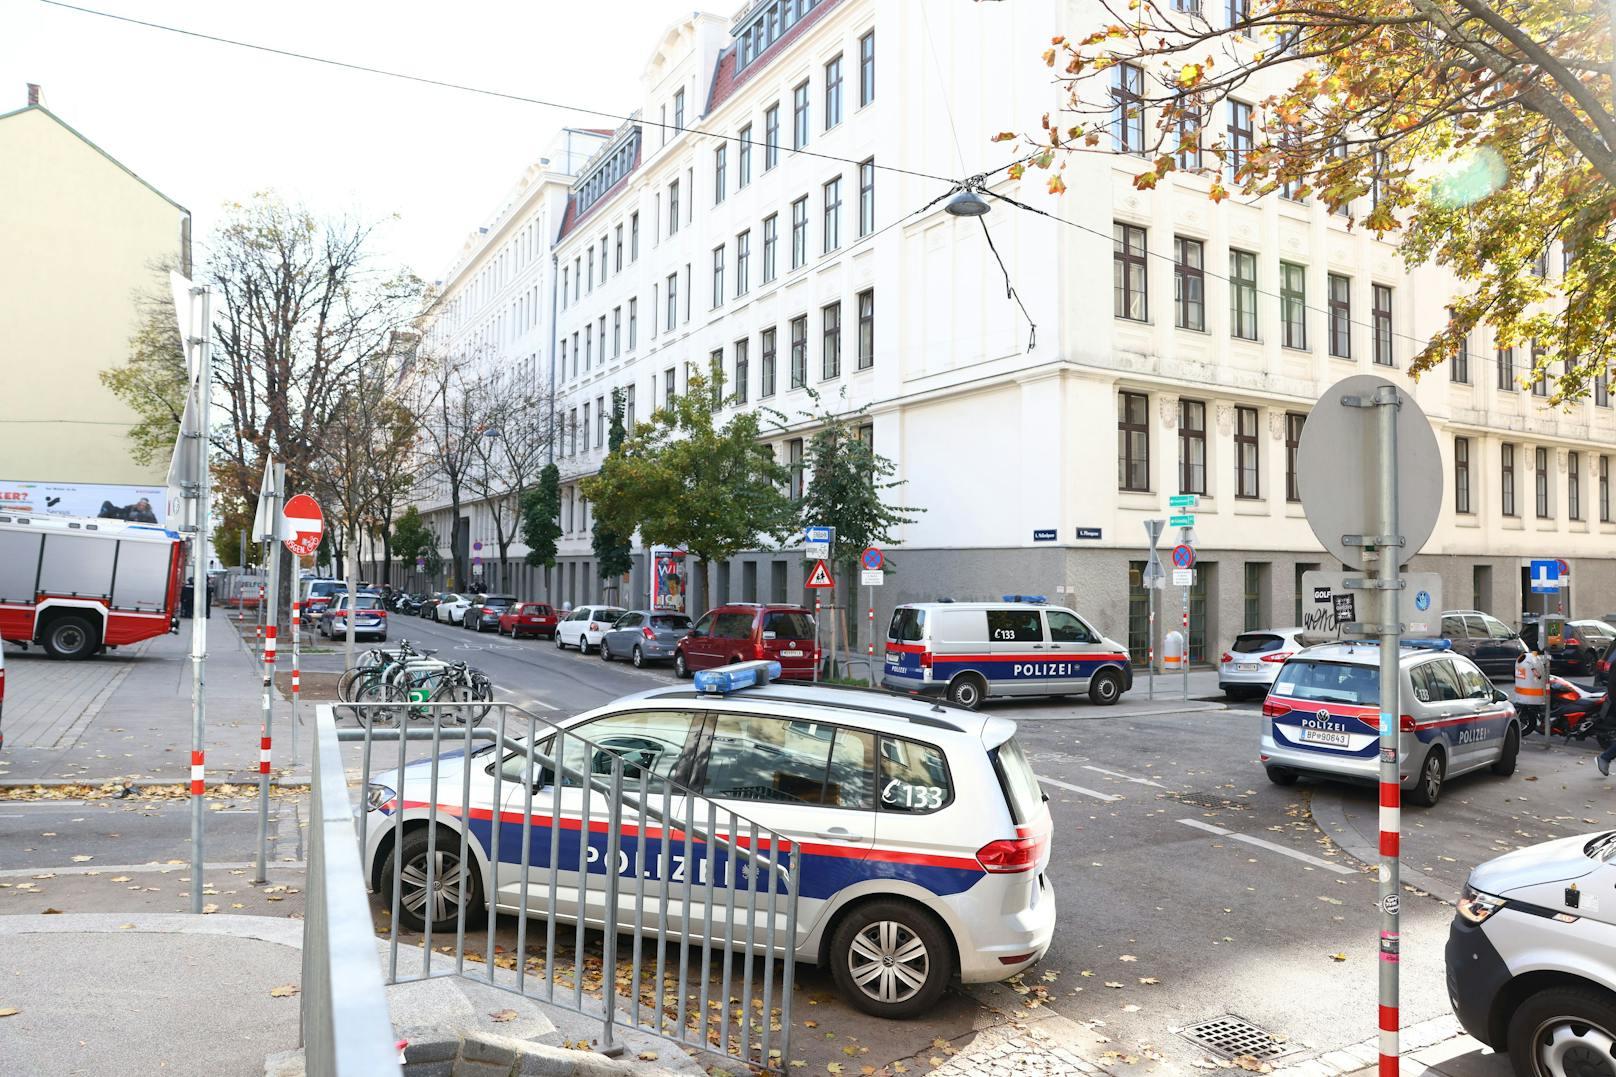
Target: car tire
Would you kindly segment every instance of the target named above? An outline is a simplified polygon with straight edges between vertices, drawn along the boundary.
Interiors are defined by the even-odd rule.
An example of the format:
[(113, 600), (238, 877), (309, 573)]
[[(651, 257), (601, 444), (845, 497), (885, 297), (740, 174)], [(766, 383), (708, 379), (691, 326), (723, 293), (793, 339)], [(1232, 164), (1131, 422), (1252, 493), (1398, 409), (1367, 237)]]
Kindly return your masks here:
[(52, 658), (68, 660), (82, 660), (95, 654), (101, 642), (99, 634), (89, 617), (78, 614), (68, 614), (53, 618), (42, 636), (43, 648)]
[(587, 655), (591, 653), (589, 644), (586, 634), (580, 634), (578, 646), (579, 653), (583, 655)]
[(683, 679), (687, 679), (691, 677), (691, 673), (689, 669), (683, 652), (676, 652), (674, 660), (674, 670), (676, 677)]
[[(426, 902), (424, 894), (428, 853), (435, 853), (437, 862), (433, 870), (434, 890), (445, 877), (445, 870), (454, 873), (459, 864), (460, 846), (459, 836), (446, 828), (439, 828), (435, 849), (431, 848), (430, 834), (425, 826), (417, 826), (405, 834), (402, 850), (402, 883), (399, 905), (399, 922), (413, 931), (423, 931), (426, 925)], [(460, 901), (458, 891), (452, 887), (443, 890), (434, 903), (432, 930), (436, 933), (456, 931)], [(482, 923), (486, 919), (487, 907), (483, 899), (480, 873), (473, 864), (470, 870), (461, 874), (468, 902), (466, 921), (468, 927)], [(400, 853), (396, 845), (382, 865), (379, 889), (384, 906), (391, 909), (396, 858)]]
[(603, 638), (598, 647), (599, 652), (601, 657), (604, 662), (612, 662), (612, 656), (608, 647)]
[(1105, 706), (1114, 705), (1122, 696), (1122, 677), (1116, 669), (1101, 669), (1091, 680), (1089, 691), (1090, 701), (1097, 706)]
[(1404, 795), (1407, 802), (1416, 806), (1428, 808), (1434, 806), (1440, 798), (1445, 778), (1446, 761), (1443, 753), (1438, 749), (1432, 749), (1422, 762), (1417, 783)]
[(960, 674), (949, 686), (947, 696), (951, 703), (969, 710), (976, 710), (981, 706), (986, 694), (986, 684), (979, 675), (972, 673)]
[(1545, 1064), (1546, 1040), (1558, 1038), (1562, 1040), (1558, 1050), (1565, 1050), (1564, 1032), (1577, 1039), (1585, 1039), (1587, 1052), (1598, 1057), (1609, 1049), (1596, 1046), (1602, 1039), (1607, 1044), (1616, 1033), (1616, 1005), (1608, 994), (1590, 988), (1572, 987), (1552, 987), (1527, 997), (1515, 1010), (1508, 1024), (1507, 1039), (1509, 1055), (1515, 1074), (1543, 1077), (1558, 1071)]
[(565, 645), (557, 631), (553, 635), (553, 640), (557, 650), (565, 650)]
[(1281, 767), (1269, 766), (1265, 768), (1269, 781), (1276, 785), (1284, 787), (1294, 786), (1297, 782), (1299, 777), (1297, 772)]
[(842, 996), (856, 1008), (877, 1017), (896, 1020), (913, 1018), (931, 1011), (953, 975), (953, 954), (947, 934), (934, 917), (909, 902), (879, 900), (857, 907), (841, 921), (834, 932), (830, 949), (832, 975)]
[(635, 645), (632, 652), (631, 658), (631, 662), (634, 668), (643, 668), (645, 662), (642, 650), (639, 645)]
[(1505, 777), (1512, 775), (1516, 771), (1520, 744), (1520, 731), (1513, 723), (1508, 728), (1500, 756), (1491, 766), (1491, 771), (1494, 775)]

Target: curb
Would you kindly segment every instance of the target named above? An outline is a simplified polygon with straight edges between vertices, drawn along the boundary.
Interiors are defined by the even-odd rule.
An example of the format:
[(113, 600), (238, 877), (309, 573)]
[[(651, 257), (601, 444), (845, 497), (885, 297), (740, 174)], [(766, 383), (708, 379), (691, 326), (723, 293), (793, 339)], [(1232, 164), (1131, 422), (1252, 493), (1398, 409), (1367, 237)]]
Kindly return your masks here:
[(0, 937), (34, 934), (189, 934), (220, 935), (250, 939), (302, 949), (303, 920), (286, 918), (229, 913), (200, 915), (191, 913), (67, 913), (63, 914), (0, 916)]
[[(127, 782), (120, 778), (100, 780), (88, 779), (0, 779), (0, 791), (10, 790), (54, 789), (90, 787), (99, 791), (112, 786), (121, 786), (121, 793), (107, 793), (112, 800), (141, 795), (147, 789), (169, 788), (186, 785), (190, 778), (177, 776), (171, 780), (149, 779)], [(271, 777), (270, 785), (274, 788), (307, 792), (312, 785), (309, 777)], [(210, 779), (207, 786), (232, 785), (257, 787), (259, 774), (241, 771), (239, 778), (233, 774), (223, 779)]]
[[(1316, 826), (1351, 858), (1370, 869), (1378, 868), (1380, 860), (1378, 848), (1356, 830), (1347, 819), (1339, 789), (1315, 787), (1310, 802), (1310, 811)], [(1428, 875), (1403, 863), (1400, 869), (1400, 881), (1406, 885), (1412, 885), (1443, 901), (1451, 902), (1455, 889), (1453, 885)]]
[[(1373, 1037), (1351, 1045), (1274, 1069), (1270, 1077), (1339, 1077), (1379, 1065), (1379, 1037)], [(1461, 1037), (1464, 1033), (1456, 1018), (1450, 1014), (1401, 1028), (1400, 1033), (1401, 1060), (1406, 1064), (1412, 1060), (1410, 1055), (1441, 1043)]]

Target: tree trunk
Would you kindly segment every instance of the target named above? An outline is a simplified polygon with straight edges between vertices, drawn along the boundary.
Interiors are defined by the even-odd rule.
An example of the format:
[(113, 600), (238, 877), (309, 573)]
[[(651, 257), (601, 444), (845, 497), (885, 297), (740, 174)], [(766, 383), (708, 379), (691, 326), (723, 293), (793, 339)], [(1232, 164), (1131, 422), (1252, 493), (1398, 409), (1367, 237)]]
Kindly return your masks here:
[(461, 511), (461, 491), (458, 482), (451, 482), (451, 508), (450, 531), (451, 562), (454, 575), (455, 587), (464, 588), (468, 582), (466, 574), (467, 568), (459, 540), (459, 526)]
[(345, 627), (344, 668), (352, 668), (355, 664), (354, 653), (356, 614), (358, 563), (358, 528), (353, 528), (350, 533), (347, 587), (348, 605)]
[(383, 556), (382, 582), (391, 585), (393, 564), (390, 529), (385, 526), (382, 534)]

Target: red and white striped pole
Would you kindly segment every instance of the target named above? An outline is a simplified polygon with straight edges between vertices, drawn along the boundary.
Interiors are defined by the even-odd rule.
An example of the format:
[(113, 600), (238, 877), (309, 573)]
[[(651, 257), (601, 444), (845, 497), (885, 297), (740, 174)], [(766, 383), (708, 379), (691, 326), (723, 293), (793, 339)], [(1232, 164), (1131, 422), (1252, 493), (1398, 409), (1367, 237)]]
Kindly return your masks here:
[(190, 787), (190, 796), (199, 798), (204, 795), (205, 785), (205, 752), (200, 750), (194, 750), (191, 754)]
[[(259, 823), (257, 867), (254, 883), (267, 883), (267, 857), (269, 806), (269, 787), (271, 779), (274, 677), (277, 663), (277, 611), (273, 604), (264, 608), (264, 630), (262, 718), (259, 761)], [(269, 507), (270, 533), (266, 547), (267, 579), (267, 594), (279, 597), (279, 570), (281, 558), (281, 530), (280, 523), (284, 483), (284, 464), (271, 460), (270, 486), (271, 502)]]
[(295, 768), (299, 762), (298, 730), (300, 682), (300, 624), (302, 603), (294, 596), (292, 604), (291, 625), (292, 641), (291, 694), (291, 711), (290, 730), (292, 763)]

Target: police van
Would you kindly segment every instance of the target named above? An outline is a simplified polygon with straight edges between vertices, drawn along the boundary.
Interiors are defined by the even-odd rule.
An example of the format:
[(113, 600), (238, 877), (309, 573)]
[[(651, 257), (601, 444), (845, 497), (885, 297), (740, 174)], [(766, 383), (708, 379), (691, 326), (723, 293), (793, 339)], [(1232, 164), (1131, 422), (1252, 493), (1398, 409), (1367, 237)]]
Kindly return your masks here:
[(1134, 683), (1127, 647), (1105, 636), (1074, 611), (1025, 596), (1007, 596), (999, 603), (941, 602), (904, 604), (895, 610), (889, 628), (882, 684), (888, 689), (921, 695), (943, 695), (959, 706), (974, 709), (990, 697), (1087, 694), (1096, 705), (1113, 705)]

